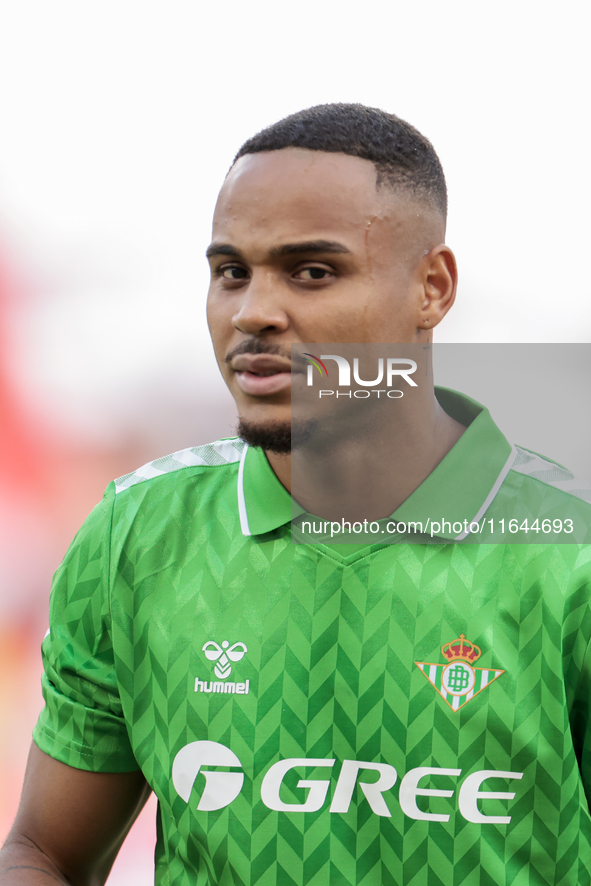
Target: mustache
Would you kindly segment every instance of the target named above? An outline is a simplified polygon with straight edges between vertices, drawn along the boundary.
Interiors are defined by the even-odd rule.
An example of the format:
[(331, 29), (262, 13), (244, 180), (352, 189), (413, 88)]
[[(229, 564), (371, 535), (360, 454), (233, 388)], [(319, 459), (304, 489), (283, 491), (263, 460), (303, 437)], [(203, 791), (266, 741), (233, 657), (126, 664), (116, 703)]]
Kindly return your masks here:
[(263, 354), (278, 356), (290, 361), (292, 361), (291, 350), (276, 344), (275, 345), (268, 342), (261, 341), (260, 339), (249, 339), (241, 343), (229, 352), (224, 359), (227, 364), (231, 363), (234, 358), (244, 354), (258, 355)]

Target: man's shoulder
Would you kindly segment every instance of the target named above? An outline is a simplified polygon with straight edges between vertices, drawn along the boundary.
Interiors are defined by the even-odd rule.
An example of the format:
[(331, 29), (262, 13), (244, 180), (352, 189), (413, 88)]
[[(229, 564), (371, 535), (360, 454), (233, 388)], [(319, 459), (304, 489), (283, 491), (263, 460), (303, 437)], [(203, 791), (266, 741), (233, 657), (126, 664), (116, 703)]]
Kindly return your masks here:
[(185, 533), (190, 526), (193, 534), (206, 525), (211, 529), (221, 523), (239, 525), (237, 487), (242, 455), (247, 445), (241, 438), (227, 438), (208, 444), (187, 448), (149, 462), (110, 483), (100, 504), (95, 510), (101, 527), (108, 533), (112, 543), (123, 542), (130, 537), (148, 542), (163, 537), (163, 533)]
[(571, 497), (587, 503), (591, 506), (591, 482), (578, 477), (571, 471), (562, 465), (536, 452), (519, 446), (515, 446), (516, 455), (511, 467), (511, 472), (534, 484), (547, 494), (566, 501)]
[(585, 479), (580, 478), (564, 466), (538, 453), (519, 446), (515, 446), (483, 517), (479, 539), (487, 544), (496, 541), (511, 544), (524, 543), (538, 545), (591, 544), (591, 483)]
[(238, 464), (246, 445), (241, 438), (233, 437), (219, 440), (211, 443), (179, 450), (149, 462), (135, 470), (118, 478), (113, 481), (115, 496), (135, 486), (172, 475), (171, 480), (193, 480), (196, 474), (205, 473), (211, 468), (222, 468)]

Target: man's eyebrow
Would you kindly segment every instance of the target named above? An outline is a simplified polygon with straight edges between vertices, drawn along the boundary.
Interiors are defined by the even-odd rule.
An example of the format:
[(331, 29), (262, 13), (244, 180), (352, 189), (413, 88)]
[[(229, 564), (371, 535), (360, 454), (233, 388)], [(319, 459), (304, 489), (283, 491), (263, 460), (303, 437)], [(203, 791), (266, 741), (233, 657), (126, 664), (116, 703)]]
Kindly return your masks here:
[(240, 252), (233, 246), (229, 244), (216, 243), (214, 242), (206, 249), (206, 258), (210, 258), (217, 255), (223, 255), (236, 257), (240, 257)]
[(322, 253), (343, 254), (350, 253), (350, 250), (344, 245), (336, 241), (318, 240), (287, 244), (271, 248), (269, 251), (271, 256), (275, 257), (279, 257), (303, 253)]
[[(271, 257), (275, 258), (304, 253), (321, 254), (349, 254), (350, 250), (343, 244), (336, 241), (332, 241), (319, 239), (319, 240), (308, 241), (284, 244), (276, 247), (272, 247), (269, 251)], [(219, 255), (235, 257), (242, 257), (238, 249), (230, 244), (217, 243), (213, 242), (206, 250), (206, 259)]]

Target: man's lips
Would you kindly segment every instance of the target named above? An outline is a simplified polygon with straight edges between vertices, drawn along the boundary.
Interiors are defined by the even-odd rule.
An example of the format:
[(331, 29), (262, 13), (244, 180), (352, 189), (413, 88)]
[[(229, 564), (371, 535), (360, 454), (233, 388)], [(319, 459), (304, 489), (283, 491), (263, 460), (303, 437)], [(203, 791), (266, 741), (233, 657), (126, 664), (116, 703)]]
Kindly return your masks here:
[(235, 372), (238, 384), (245, 393), (255, 396), (267, 396), (288, 389), (291, 385), (291, 362), (274, 355), (262, 354), (242, 354), (230, 360), (230, 368)]

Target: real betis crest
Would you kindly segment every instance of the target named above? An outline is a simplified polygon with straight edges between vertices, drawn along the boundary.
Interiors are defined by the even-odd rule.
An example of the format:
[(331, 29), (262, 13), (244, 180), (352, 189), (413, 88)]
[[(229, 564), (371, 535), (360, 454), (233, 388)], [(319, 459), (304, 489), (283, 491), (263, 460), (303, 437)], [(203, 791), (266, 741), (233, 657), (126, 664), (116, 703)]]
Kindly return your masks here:
[(467, 639), (463, 633), (460, 637), (444, 645), (441, 650), (446, 662), (442, 664), (415, 662), (425, 676), (454, 711), (458, 710), (505, 672), (504, 670), (498, 670), (473, 667), (473, 663), (480, 657), (481, 651), (479, 647)]

